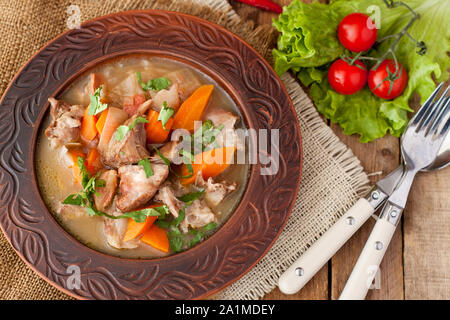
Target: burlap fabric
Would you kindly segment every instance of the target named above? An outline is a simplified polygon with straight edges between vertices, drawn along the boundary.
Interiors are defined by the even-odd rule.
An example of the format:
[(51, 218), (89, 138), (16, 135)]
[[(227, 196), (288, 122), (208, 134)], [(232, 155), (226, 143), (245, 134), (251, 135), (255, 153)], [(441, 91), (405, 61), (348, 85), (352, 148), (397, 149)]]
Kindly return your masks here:
[[(292, 215), (285, 229), (271, 250), (252, 270), (239, 280), (214, 297), (223, 299), (258, 299), (275, 288), (279, 275), (334, 223), (339, 216), (366, 190), (368, 180), (358, 160), (345, 145), (341, 143), (321, 118), (307, 96), (295, 80), (289, 75), (284, 75), (283, 80), (293, 100), (299, 119), (303, 138), (304, 162), (302, 182), (298, 198), (294, 206)], [(270, 52), (275, 34), (270, 26), (255, 28), (251, 22), (243, 21), (232, 9), (226, 0), (161, 0), (145, 1), (141, 0), (117, 1), (48, 1), (42, 0), (28, 1), (0, 0), (0, 27), (1, 41), (0, 68), (1, 72), (0, 91), (2, 93), (15, 74), (31, 55), (46, 43), (67, 29), (68, 5), (79, 5), (82, 22), (106, 14), (127, 10), (150, 8), (165, 9), (193, 14), (220, 24), (242, 37), (270, 61)], [(26, 266), (1, 233), (0, 238), (0, 299), (68, 299), (69, 297), (51, 286)]]

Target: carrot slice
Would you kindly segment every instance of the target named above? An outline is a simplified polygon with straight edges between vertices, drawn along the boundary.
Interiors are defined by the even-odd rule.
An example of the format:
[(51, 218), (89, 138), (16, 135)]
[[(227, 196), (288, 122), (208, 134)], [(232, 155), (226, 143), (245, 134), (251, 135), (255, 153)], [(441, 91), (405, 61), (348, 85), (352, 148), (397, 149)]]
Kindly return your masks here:
[[(197, 154), (194, 159), (194, 163), (192, 164), (193, 174), (190, 178), (181, 178), (181, 184), (185, 185), (189, 184), (194, 183), (197, 177), (199, 171), (201, 170), (202, 176), (205, 180), (210, 177), (214, 177), (226, 170), (229, 166), (231, 164), (236, 147), (227, 147), (214, 149)], [(190, 173), (186, 164), (183, 164), (181, 168), (181, 176), (189, 176)]]
[[(73, 165), (71, 166), (73, 169), (73, 175), (75, 179), (77, 182), (81, 182), (82, 180), (81, 170), (80, 169), (78, 165), (78, 157), (82, 157), (86, 159), (86, 155), (81, 151), (77, 150), (69, 150), (68, 153), (69, 157), (70, 156), (73, 163)], [(86, 162), (85, 160), (85, 164), (86, 166)]]
[(167, 129), (163, 129), (162, 122), (157, 120), (159, 116), (159, 112), (150, 109), (148, 116), (148, 120), (149, 122), (145, 124), (146, 134), (147, 138), (147, 142), (151, 144), (157, 144), (162, 143), (166, 141), (174, 122), (174, 118), (169, 118), (165, 126)]
[(153, 224), (143, 235), (141, 238), (141, 241), (157, 249), (166, 253), (170, 252), (169, 251), (169, 242), (168, 237), (165, 230), (159, 227), (155, 224)]
[(87, 169), (91, 176), (96, 174), (98, 170), (100, 170), (103, 166), (101, 161), (100, 154), (97, 149), (93, 148), (94, 149), (91, 149), (87, 157)]
[(97, 121), (96, 123), (96, 127), (98, 134), (102, 135), (100, 134), (102, 133), (107, 117), (108, 113), (108, 109), (105, 109), (105, 110), (101, 112), (100, 116)]
[(203, 85), (198, 88), (192, 95), (183, 102), (179, 109), (174, 118), (173, 129), (185, 129), (193, 133), (194, 127), (194, 121), (200, 121), (203, 112), (208, 103), (215, 85)]
[(88, 141), (92, 141), (97, 135), (97, 130), (96, 128), (97, 116), (88, 114), (88, 109), (90, 108), (86, 108), (82, 121), (81, 127), (81, 131), (80, 133), (82, 137), (83, 138)]
[[(147, 216), (145, 222), (141, 223), (136, 222), (134, 219), (130, 218), (128, 220), (127, 229), (123, 239), (123, 241), (128, 241), (136, 238), (149, 229), (152, 225), (157, 219), (159, 217), (155, 216)], [(158, 203), (156, 203), (143, 208), (145, 209), (149, 208), (153, 208), (162, 205)]]
[(184, 177), (190, 176), (190, 177), (186, 178), (180, 178), (180, 181), (182, 185), (186, 185), (194, 183), (197, 178), (198, 174), (202, 169), (202, 165), (201, 161), (202, 161), (201, 157), (201, 153), (196, 155), (194, 159), (194, 163), (192, 163), (192, 167), (193, 171), (191, 176), (191, 172), (190, 173), (186, 164), (181, 165), (180, 175)]
[(123, 241), (128, 241), (136, 238), (143, 233), (148, 230), (157, 219), (157, 217), (155, 216), (151, 216), (147, 217), (145, 222), (141, 223), (136, 222), (133, 218), (129, 218), (127, 228), (127, 230), (123, 239)]
[(228, 147), (213, 149), (206, 152), (202, 153), (203, 158), (202, 161), (202, 175), (204, 179), (208, 179), (210, 177), (214, 177), (218, 175), (227, 169), (232, 162), (234, 153), (237, 147)]

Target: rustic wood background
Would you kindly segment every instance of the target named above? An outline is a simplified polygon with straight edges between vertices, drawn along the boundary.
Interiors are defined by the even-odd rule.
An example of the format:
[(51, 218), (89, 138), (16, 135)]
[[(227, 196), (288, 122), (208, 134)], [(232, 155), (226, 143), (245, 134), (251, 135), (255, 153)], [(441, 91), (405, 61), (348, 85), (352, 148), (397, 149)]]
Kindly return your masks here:
[[(420, 173), (416, 178), (410, 193), (408, 203), (401, 221), (387, 251), (380, 268), (380, 289), (370, 289), (366, 299), (450, 299), (450, 167), (438, 172), (430, 173)], [(298, 294), (284, 295), (277, 288), (263, 298), (267, 299), (337, 299), (345, 284), (374, 224), (371, 218)], [(328, 120), (329, 125), (344, 143), (349, 147), (360, 160), (366, 172), (372, 174), (370, 179), (373, 184), (398, 166), (400, 161), (399, 138), (388, 136), (367, 144), (360, 143), (357, 136), (345, 136), (338, 125), (331, 124)], [(277, 15), (231, 0), (231, 4), (240, 15), (259, 24), (270, 24)], [(292, 0), (273, 0), (281, 5), (288, 5)], [(312, 0), (303, 0), (308, 3)]]

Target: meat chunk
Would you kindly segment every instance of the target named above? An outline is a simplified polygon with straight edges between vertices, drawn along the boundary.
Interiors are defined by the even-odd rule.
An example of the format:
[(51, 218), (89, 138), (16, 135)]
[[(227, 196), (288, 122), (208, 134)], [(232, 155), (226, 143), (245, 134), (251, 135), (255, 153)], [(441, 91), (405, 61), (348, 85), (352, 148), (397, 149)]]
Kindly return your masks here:
[(205, 118), (211, 120), (216, 128), (220, 125), (222, 125), (227, 129), (233, 129), (239, 117), (225, 110), (215, 108), (217, 109), (213, 109), (209, 110), (205, 116)]
[(175, 195), (174, 190), (168, 185), (164, 185), (159, 191), (156, 195), (154, 199), (162, 202), (167, 206), (174, 217), (178, 217), (179, 213), (179, 211), (183, 208), (184, 204), (182, 201), (178, 200), (176, 196)]
[(58, 147), (67, 143), (74, 142), (79, 139), (80, 133), (81, 120), (86, 109), (80, 105), (70, 105), (62, 101), (59, 101), (53, 98), (48, 98), (51, 105), (50, 113), (52, 117), (52, 122), (49, 127), (45, 131), (45, 135), (49, 138), (52, 149)]
[(155, 194), (160, 186), (166, 179), (169, 172), (168, 165), (151, 163), (151, 166), (153, 171), (153, 175), (147, 178), (143, 167), (139, 165), (128, 165), (120, 167), (118, 171), (120, 179), (120, 194), (117, 199), (116, 204), (119, 209), (123, 212), (126, 212), (134, 210), (140, 207), (149, 201)]
[(192, 204), (185, 209), (185, 218), (182, 222), (180, 226), (181, 230), (185, 233), (189, 231), (189, 227), (194, 228), (200, 228), (210, 223), (215, 221), (215, 215), (203, 200), (195, 199)]
[(157, 111), (159, 112), (163, 106), (164, 101), (165, 102), (167, 103), (167, 107), (172, 108), (176, 111), (180, 105), (180, 99), (178, 93), (178, 84), (174, 83), (167, 89), (161, 90), (155, 93), (151, 93), (153, 99), (153, 103), (152, 108)]
[(130, 116), (132, 116), (138, 113), (139, 107), (141, 105), (146, 101), (144, 94), (137, 94), (137, 95), (129, 97), (124, 97), (123, 106), (123, 110)]
[[(103, 229), (107, 241), (109, 245), (115, 248), (120, 249), (130, 249), (137, 248), (139, 244), (139, 239), (135, 239), (127, 241), (123, 241), (127, 228), (128, 223), (128, 219), (113, 219), (104, 217)], [(114, 216), (117, 216), (123, 213), (118, 211), (112, 206), (108, 213)]]
[(218, 183), (214, 182), (213, 178), (211, 176), (206, 182), (203, 178), (201, 174), (199, 174), (196, 179), (195, 184), (199, 187), (203, 188), (205, 191), (204, 197), (207, 204), (213, 207), (217, 206), (226, 196), (237, 188), (237, 184), (235, 182), (231, 184), (227, 184), (227, 183), (223, 181)]
[[(183, 163), (182, 162), (181, 156), (179, 156), (179, 143), (176, 141), (170, 141), (160, 148), (159, 149), (160, 153), (167, 159), (172, 163), (179, 164)], [(161, 158), (156, 152), (150, 159), (152, 162), (159, 163), (164, 163)]]
[(182, 101), (186, 100), (197, 88), (201, 86), (201, 84), (196, 75), (190, 70), (186, 68), (183, 68), (170, 73), (167, 76), (172, 82), (178, 84), (178, 92), (180, 97)]
[(149, 109), (152, 105), (153, 104), (153, 100), (150, 99), (143, 102), (143, 103), (138, 106), (137, 110), (137, 114), (142, 115), (144, 115)]
[(58, 208), (57, 209), (57, 213), (65, 220), (71, 220), (86, 216), (86, 209), (82, 207), (79, 206), (60, 203)]
[[(146, 135), (144, 125), (143, 123), (136, 123), (132, 130), (128, 131), (121, 140), (117, 140), (114, 135), (110, 140), (106, 148), (98, 148), (104, 164), (114, 168), (118, 168), (123, 165), (134, 164), (141, 160), (141, 159), (149, 157), (149, 153), (145, 147), (146, 139)], [(136, 115), (125, 121), (124, 126), (130, 126), (136, 119), (139, 115)]]
[(239, 141), (236, 131), (234, 127), (239, 117), (229, 112), (222, 109), (213, 109), (208, 112), (205, 116), (205, 118), (212, 121), (215, 128), (216, 127), (223, 126), (221, 131), (215, 138), (215, 143), (220, 147), (229, 147), (236, 146), (239, 150), (243, 147)]
[(111, 204), (114, 197), (115, 193), (118, 183), (117, 170), (107, 170), (102, 172), (98, 178), (100, 180), (105, 180), (105, 187), (96, 187), (96, 194), (94, 194), (94, 200), (96, 208), (101, 211), (105, 211)]

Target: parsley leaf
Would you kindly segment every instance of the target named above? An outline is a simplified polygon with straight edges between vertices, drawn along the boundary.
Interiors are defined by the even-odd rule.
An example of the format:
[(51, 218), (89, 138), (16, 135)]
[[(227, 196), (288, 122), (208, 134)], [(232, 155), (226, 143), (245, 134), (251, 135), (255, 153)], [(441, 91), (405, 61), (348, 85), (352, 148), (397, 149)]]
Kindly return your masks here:
[(202, 230), (194, 229), (190, 230), (190, 233), (194, 235), (194, 236), (190, 243), (190, 247), (191, 247), (200, 242), (204, 240), (205, 236), (204, 232), (206, 232), (214, 229), (218, 227), (217, 226), (215, 222), (210, 222), (201, 229)]
[(161, 228), (162, 228), (166, 229), (169, 228), (170, 224), (168, 221), (158, 219), (155, 223)]
[[(157, 154), (162, 160), (165, 164), (169, 166), (169, 170), (176, 176), (179, 178), (187, 178), (192, 177), (193, 173), (193, 167), (192, 169), (191, 159), (193, 159), (193, 156), (188, 152), (187, 151), (185, 156), (183, 150), (181, 150), (183, 156), (183, 160), (186, 164), (190, 173), (190, 175), (182, 176), (180, 175), (176, 172), (170, 167), (170, 160), (163, 156), (162, 154), (156, 146), (154, 146), (154, 148)], [(191, 155), (192, 156), (187, 156), (187, 154)]]
[(194, 132), (193, 136), (183, 136), (184, 141), (191, 142), (193, 145), (193, 149), (195, 154), (205, 151), (207, 151), (208, 147), (211, 149), (218, 147), (217, 142), (215, 142), (216, 137), (222, 130), (224, 126), (222, 124), (215, 128), (211, 120), (207, 120), (203, 122), (203, 123), (201, 128)]
[(129, 218), (131, 218), (137, 222), (140, 223), (146, 222), (145, 221), (148, 216), (155, 216), (160, 217), (165, 216), (168, 209), (167, 205), (162, 205), (162, 206), (154, 208), (146, 208), (141, 210), (128, 212), (121, 214), (123, 215), (115, 216), (114, 219)]
[(125, 136), (130, 130), (128, 126), (122, 125), (116, 129), (115, 135), (115, 139), (118, 141), (122, 140)]
[(100, 98), (102, 87), (101, 85), (100, 87), (96, 89), (93, 95), (91, 94), (89, 98), (90, 98), (90, 104), (88, 108), (88, 114), (91, 115), (96, 115), (101, 112), (107, 109), (108, 105), (104, 103), (101, 102), (101, 98)]
[(138, 165), (141, 165), (144, 169), (146, 176), (146, 178), (150, 178), (149, 177), (154, 175), (149, 159), (146, 158), (141, 160), (138, 163)]
[(157, 147), (154, 146), (154, 148), (156, 152), (161, 159), (166, 165), (170, 167), (170, 160), (169, 160), (165, 157), (164, 157)]
[(167, 102), (165, 101), (164, 100), (163, 105), (159, 113), (157, 121), (161, 121), (163, 128), (163, 129), (167, 131), (166, 127), (165, 126), (174, 113), (175, 112), (173, 108), (171, 108), (167, 107)]
[(80, 170), (81, 176), (82, 174), (82, 179), (81, 183), (84, 189), (85, 188), (88, 183), (90, 179), (90, 177), (87, 171), (85, 164), (86, 161), (84, 157), (78, 156), (77, 160), (77, 164)]
[(179, 252), (182, 251), (183, 245), (184, 245), (183, 240), (181, 235), (178, 235), (173, 232), (169, 232), (168, 235), (169, 243), (171, 250), (175, 252)]
[(199, 230), (191, 230), (192, 232), (190, 233), (195, 235), (194, 236), (192, 240), (190, 242), (190, 247), (191, 247), (204, 240), (204, 233)]
[(183, 149), (179, 152), (181, 153), (183, 162), (186, 166), (188, 170), (189, 174), (190, 175), (183, 176), (178, 177), (180, 178), (188, 178), (192, 177), (194, 172), (193, 169), (192, 164), (194, 161), (194, 157), (190, 152)]
[(172, 226), (178, 227), (183, 220), (184, 220), (185, 216), (185, 208), (179, 210), (179, 214), (178, 217), (175, 218), (171, 223)]
[(205, 190), (203, 189), (196, 192), (189, 193), (178, 197), (178, 201), (179, 200), (186, 203), (187, 207), (188, 206), (194, 201), (199, 198), (204, 194)]
[(122, 125), (117, 128), (115, 134), (115, 139), (118, 141), (122, 140), (128, 132), (132, 130), (138, 123), (147, 123), (149, 122), (146, 118), (139, 116), (129, 125)]
[(83, 202), (83, 199), (81, 195), (77, 194), (71, 194), (61, 203), (65, 204), (81, 206)]
[(161, 90), (166, 89), (170, 86), (171, 83), (169, 79), (164, 77), (157, 78), (153, 79), (151, 79), (146, 83), (143, 82), (141, 77), (141, 73), (137, 70), (136, 74), (138, 82), (144, 91), (153, 90), (151, 91), (157, 92)]
[(205, 226), (203, 228), (204, 231), (209, 231), (214, 229), (218, 227), (217, 226), (215, 222), (211, 222), (209, 223)]

